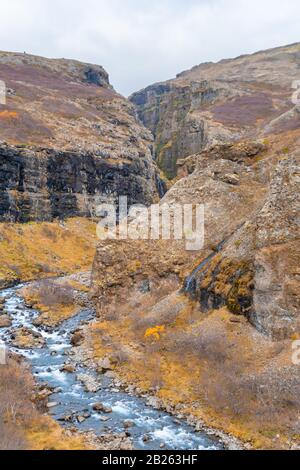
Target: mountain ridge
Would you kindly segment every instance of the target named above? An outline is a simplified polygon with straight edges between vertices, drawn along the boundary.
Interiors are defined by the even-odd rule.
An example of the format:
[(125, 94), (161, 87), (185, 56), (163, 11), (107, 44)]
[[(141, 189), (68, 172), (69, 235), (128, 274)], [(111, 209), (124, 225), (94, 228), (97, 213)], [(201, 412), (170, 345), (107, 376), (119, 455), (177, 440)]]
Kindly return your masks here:
[(299, 109), (292, 103), (293, 83), (299, 76), (300, 54), (300, 42), (290, 46), (286, 46), (219, 62), (202, 64), (179, 74), (176, 78), (155, 84), (131, 95), (130, 100), (135, 104), (139, 118), (143, 123), (155, 136), (155, 153), (158, 164), (171, 180), (177, 173), (177, 160), (207, 149), (211, 145), (257, 137), (264, 139), (270, 134), (299, 127)]

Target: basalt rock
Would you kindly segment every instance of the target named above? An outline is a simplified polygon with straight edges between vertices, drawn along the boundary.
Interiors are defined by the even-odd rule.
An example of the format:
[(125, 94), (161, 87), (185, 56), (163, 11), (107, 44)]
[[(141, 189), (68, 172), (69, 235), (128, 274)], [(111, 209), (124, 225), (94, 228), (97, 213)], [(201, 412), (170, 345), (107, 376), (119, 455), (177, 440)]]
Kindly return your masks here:
[(74, 332), (73, 333), (71, 337), (71, 344), (76, 347), (80, 346), (83, 343), (84, 339), (84, 334), (82, 330), (78, 330)]
[(104, 200), (115, 201), (119, 195), (128, 196), (129, 204), (138, 203), (148, 204), (165, 191), (152, 156), (153, 136), (137, 121), (132, 104), (113, 90), (109, 83), (108, 75), (102, 67), (70, 60), (52, 60), (29, 55), (0, 52), (0, 77), (6, 84), (7, 89), (15, 92), (7, 94), (6, 104), (0, 104), (0, 220), (24, 222), (32, 220), (50, 220), (57, 218), (94, 215), (95, 207)]
[(26, 150), (4, 144), (0, 148), (0, 221), (10, 221), (27, 222), (31, 220), (43, 221), (76, 216), (84, 216), (89, 217), (95, 215), (97, 206), (108, 199), (117, 202), (118, 195), (127, 196), (129, 205), (136, 203), (150, 204), (155, 194), (155, 176), (150, 162), (145, 158), (129, 160), (125, 162), (112, 162), (96, 154), (85, 152), (62, 152), (51, 149), (37, 149)]

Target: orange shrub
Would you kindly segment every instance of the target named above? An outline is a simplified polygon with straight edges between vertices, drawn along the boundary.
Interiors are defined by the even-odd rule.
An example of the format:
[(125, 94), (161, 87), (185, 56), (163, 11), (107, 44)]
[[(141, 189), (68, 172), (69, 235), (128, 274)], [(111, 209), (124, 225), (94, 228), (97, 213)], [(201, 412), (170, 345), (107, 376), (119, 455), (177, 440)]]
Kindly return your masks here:
[(18, 117), (18, 113), (14, 111), (13, 111), (3, 110), (5, 111), (0, 111), (0, 119), (16, 119)]
[(144, 338), (154, 338), (157, 340), (161, 339), (160, 338), (160, 336), (165, 330), (165, 326), (158, 326), (151, 328), (147, 329), (144, 336), (146, 337)]

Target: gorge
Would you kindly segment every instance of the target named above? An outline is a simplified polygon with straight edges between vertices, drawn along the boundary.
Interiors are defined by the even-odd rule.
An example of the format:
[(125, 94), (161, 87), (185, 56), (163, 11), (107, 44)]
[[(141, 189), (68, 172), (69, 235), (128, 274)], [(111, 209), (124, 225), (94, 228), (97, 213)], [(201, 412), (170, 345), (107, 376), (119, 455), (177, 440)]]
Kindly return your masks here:
[[(22, 410), (18, 411), (19, 432), (25, 436), (20, 447), (35, 448), (70, 448), (206, 449), (213, 448), (299, 449), (299, 368), (292, 363), (292, 344), (299, 338), (300, 326), (299, 163), (300, 111), (292, 99), (292, 82), (299, 77), (300, 49), (299, 43), (219, 62), (202, 64), (166, 82), (152, 85), (126, 99), (114, 91), (103, 67), (63, 59), (51, 60), (26, 54), (0, 53), (0, 78), (7, 83), (7, 104), (0, 104), (0, 252), (2, 259), (0, 317), (0, 336), (8, 345), (12, 370), (24, 367), (24, 376), (33, 374), (37, 385), (31, 384), (36, 420), (35, 425), (22, 424)], [(96, 240), (96, 207), (103, 202), (117, 202), (119, 196), (127, 196), (130, 204), (181, 204), (203, 204), (205, 209), (205, 244), (201, 251), (186, 251), (185, 240)], [(22, 361), (18, 355), (26, 357), (32, 372)], [(41, 429), (51, 429), (48, 441)]]

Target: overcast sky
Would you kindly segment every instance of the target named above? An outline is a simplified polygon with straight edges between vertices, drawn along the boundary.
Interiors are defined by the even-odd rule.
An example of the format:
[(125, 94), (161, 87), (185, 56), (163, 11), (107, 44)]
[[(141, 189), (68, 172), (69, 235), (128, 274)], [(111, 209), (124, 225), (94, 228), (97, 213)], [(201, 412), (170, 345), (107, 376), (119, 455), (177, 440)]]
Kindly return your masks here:
[(0, 9), (0, 50), (19, 51), (51, 57), (73, 58), (103, 65), (109, 73), (111, 82), (118, 91), (125, 95), (129, 94), (155, 82), (174, 77), (179, 72), (205, 61), (213, 61), (276, 46), (300, 41), (299, 23), (300, 17), (300, 0), (119, 0), (1, 0)]

